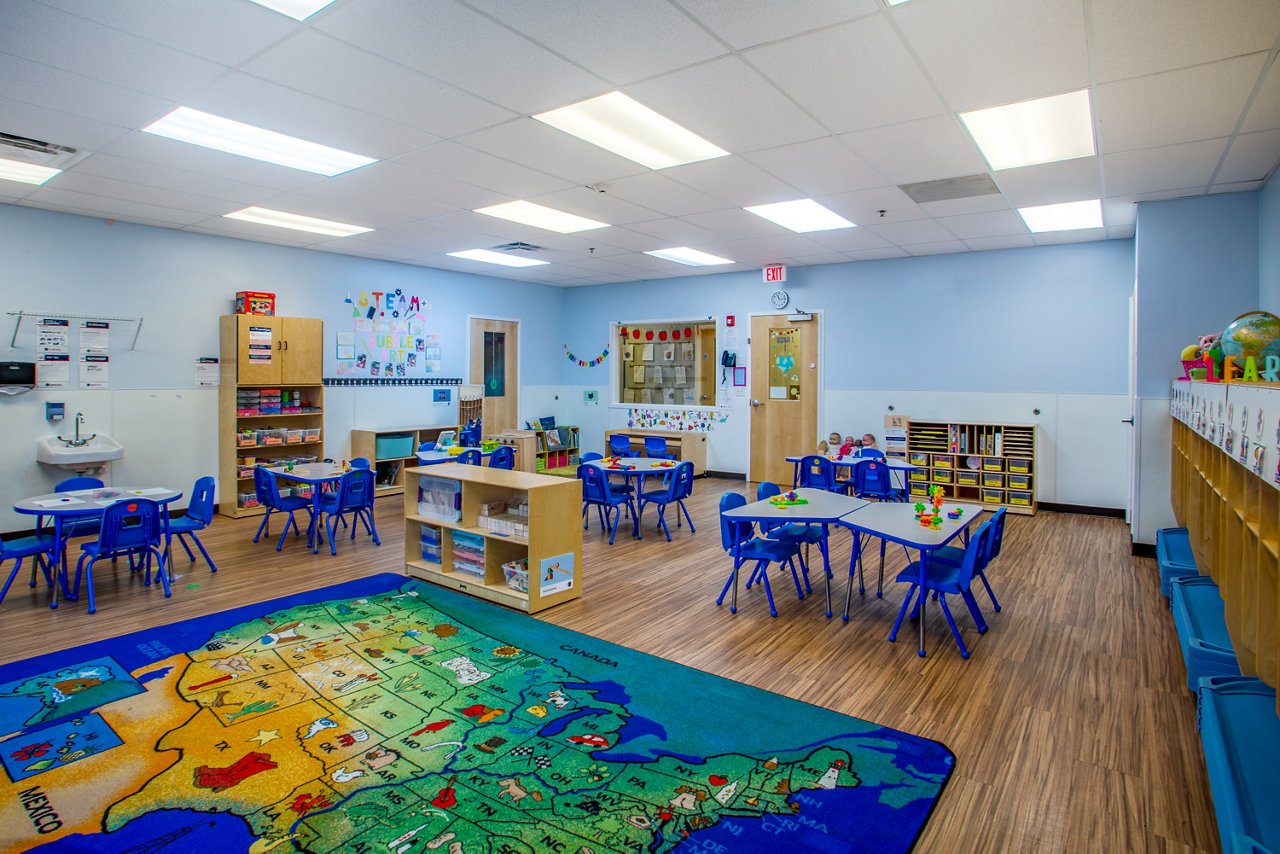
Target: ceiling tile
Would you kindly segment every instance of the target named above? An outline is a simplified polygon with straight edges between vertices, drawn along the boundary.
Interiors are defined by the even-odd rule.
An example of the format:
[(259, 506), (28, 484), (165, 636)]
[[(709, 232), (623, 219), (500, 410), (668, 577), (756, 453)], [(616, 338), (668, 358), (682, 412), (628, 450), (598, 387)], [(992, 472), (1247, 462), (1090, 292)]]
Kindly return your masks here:
[(421, 200), (427, 204), (469, 210), (501, 202), (508, 198), (505, 194), (459, 182), (442, 176), (427, 173), (393, 162), (381, 162), (308, 185), (302, 192), (320, 198), (341, 198), (358, 199), (362, 196), (373, 202), (385, 194)]
[(992, 176), (1013, 208), (1043, 205), (1101, 197), (1100, 163), (1098, 157), (1088, 157), (993, 172)]
[(1080, 2), (1029, 3), (1024, 0), (969, 0), (963, 3), (909, 3), (893, 9), (893, 18), (952, 110), (962, 111), (995, 106), (1084, 88), (1090, 84), (1083, 9)]
[(849, 134), (843, 137), (863, 158), (895, 184), (902, 184), (964, 176), (986, 172), (987, 166), (977, 149), (954, 116), (947, 115)]
[[(173, 106), (171, 101), (6, 54), (0, 52), (0, 76), (5, 94), (25, 103), (55, 108), (63, 112), (115, 126), (132, 128), (144, 125), (164, 114)], [(7, 116), (1, 122), (8, 124)]]
[(1257, 92), (1240, 130), (1245, 132), (1280, 128), (1280, 61), (1273, 61)]
[(386, 120), (242, 73), (232, 73), (187, 99), (186, 106), (273, 131), (379, 160), (397, 157), (440, 141), (438, 137), (400, 123)]
[(817, 266), (841, 263), (847, 263), (849, 259), (846, 254), (839, 252), (831, 252), (812, 255), (795, 257), (794, 259), (799, 265), (806, 266)]
[(63, 189), (46, 184), (27, 196), (24, 204), (41, 206), (45, 203), (92, 213), (104, 218), (129, 220), (133, 216), (143, 217), (150, 222), (159, 222), (171, 225), (184, 225), (202, 221), (208, 217), (207, 213), (189, 210), (181, 210), (142, 202), (112, 198)]
[[(657, 240), (659, 245), (647, 247), (650, 249), (667, 248), (678, 246), (696, 246), (710, 242), (725, 239), (725, 235), (700, 226), (686, 220), (677, 218), (666, 218), (647, 222), (630, 224), (629, 230), (651, 236)], [(607, 243), (608, 236), (604, 236)]]
[(751, 162), (810, 196), (871, 188), (885, 185), (886, 178), (871, 167), (837, 139), (829, 137), (754, 152), (744, 156)]
[(500, 193), (503, 198), (523, 198), (574, 186), (575, 182), (567, 181), (477, 150), (456, 142), (444, 142), (398, 158), (395, 162), (426, 172)]
[(649, 172), (616, 180), (607, 185), (607, 194), (669, 216), (678, 216), (720, 209), (725, 206), (725, 202), (673, 180), (658, 172)]
[(647, 168), (536, 120), (526, 117), (457, 138), (459, 143), (577, 184), (590, 184), (645, 172)]
[(964, 242), (955, 240), (930, 243), (914, 244), (903, 247), (910, 255), (917, 256), (951, 254), (969, 251)]
[(842, 229), (819, 232), (815, 232), (808, 235), (813, 241), (827, 248), (844, 253), (866, 249), (883, 248), (892, 244), (867, 229), (859, 227), (852, 229)]
[(179, 228), (180, 225), (167, 220), (153, 219), (134, 213), (119, 213), (105, 214), (98, 210), (93, 210), (80, 207), (73, 204), (64, 204), (45, 201), (38, 204), (24, 201), (19, 203), (21, 207), (46, 210), (77, 215), (102, 220), (109, 223), (118, 221), (161, 228)]
[(143, 162), (97, 152), (74, 166), (73, 173), (91, 175), (142, 185), (232, 202), (242, 207), (256, 203), (262, 199), (277, 194), (274, 189), (202, 174), (170, 166)]
[(101, 148), (100, 152), (138, 161), (156, 164), (280, 190), (289, 190), (327, 179), (312, 173), (247, 158), (150, 134), (134, 131)]
[(745, 52), (743, 56), (834, 133), (842, 133), (942, 114), (945, 110), (922, 73), (884, 17), (876, 16)]
[(899, 221), (924, 219), (926, 215), (921, 208), (895, 185), (817, 197), (817, 201), (853, 222), (862, 225), (880, 224)]
[(724, 210), (690, 215), (681, 219), (720, 234), (722, 240), (737, 237), (757, 237), (762, 239), (778, 236), (782, 233), (795, 234), (777, 224), (739, 208), (733, 208)]
[(1228, 140), (1217, 139), (1106, 155), (1104, 159), (1105, 180), (1109, 195), (1135, 195), (1184, 188), (1199, 187), (1207, 184)]
[(875, 12), (880, 8), (877, 0), (772, 0), (766, 3), (743, 2), (739, 0), (675, 0), (733, 47), (740, 49), (832, 25)]
[(793, 187), (770, 175), (740, 156), (730, 156), (673, 167), (663, 170), (663, 174), (672, 179), (733, 206), (745, 206), (792, 200), (805, 195)]
[(1225, 160), (1213, 179), (1215, 183), (1249, 182), (1265, 179), (1270, 176), (1280, 162), (1280, 129), (1262, 132), (1238, 135), (1233, 139)]
[(992, 194), (955, 199), (949, 199), (922, 203), (918, 206), (925, 216), (936, 217), (955, 216), (963, 214), (988, 212), (1009, 209), (1010, 203), (1001, 192)]
[(490, 244), (520, 241), (537, 245), (541, 245), (544, 239), (554, 234), (553, 232), (470, 211), (463, 211), (434, 219), (433, 223), (460, 231), (479, 240), (486, 240)]
[(312, 30), (305, 30), (248, 63), (243, 70), (252, 75), (328, 100), (447, 138), (494, 125), (515, 117), (514, 113), (412, 69)]
[(665, 245), (660, 239), (653, 236), (629, 229), (616, 226), (602, 231), (598, 234), (597, 245), (611, 247), (611, 251), (641, 252), (661, 248)]
[(23, 136), (83, 150), (98, 150), (129, 132), (126, 128), (73, 115), (44, 107), (0, 97), (0, 131), (14, 135)]
[(0, 51), (142, 92), (172, 99), (182, 99), (198, 86), (208, 83), (226, 71), (226, 67), (29, 0), (6, 0), (4, 8), (4, 26), (0, 28)]
[(102, 3), (91, 0), (40, 0), (46, 5), (57, 7), (80, 17), (228, 66), (238, 65), (287, 35), (299, 25), (285, 17), (253, 3), (210, 3), (205, 0), (130, 0), (124, 3)]
[(964, 241), (971, 251), (982, 251), (1002, 249), (1030, 247), (1035, 245), (1032, 237), (1028, 234), (1020, 235), (1007, 235), (996, 237), (969, 238)]
[(314, 28), (437, 78), (521, 114), (534, 114), (600, 94), (608, 88), (606, 82), (478, 13), (450, 0), (349, 0), (315, 23)]
[(1116, 196), (1106, 198), (1103, 202), (1104, 223), (1109, 227), (1115, 227), (1132, 226), (1136, 221), (1137, 207), (1133, 196)]
[(935, 220), (919, 220), (915, 221), (869, 225), (866, 229), (893, 244), (901, 246), (913, 244), (943, 242), (955, 240), (955, 236)]
[(1012, 209), (998, 212), (979, 213), (941, 218), (936, 221), (957, 237), (967, 241), (971, 239), (1024, 234), (1028, 231), (1022, 218)]
[(1260, 180), (1258, 181), (1250, 181), (1219, 184), (1213, 184), (1208, 190), (1208, 194), (1214, 194), (1232, 192), (1249, 192), (1260, 189), (1266, 182)]
[(219, 218), (207, 219), (187, 227), (186, 231), (229, 237), (257, 242), (298, 247), (303, 247), (329, 240), (325, 236), (242, 221)]
[(51, 179), (44, 187), (96, 196), (105, 202), (114, 199), (141, 203), (188, 212), (202, 213), (206, 215), (219, 215), (237, 209), (236, 203), (221, 199), (199, 196), (188, 190), (176, 190), (160, 188), (98, 176), (74, 168)]
[(658, 212), (636, 205), (616, 197), (609, 193), (601, 193), (586, 187), (575, 187), (534, 197), (529, 201), (587, 218), (615, 225), (651, 220), (660, 215)]
[(387, 193), (374, 196), (361, 191), (336, 186), (327, 183), (312, 185), (297, 192), (281, 194), (264, 201), (262, 206), (276, 210), (376, 229), (400, 225), (425, 219), (433, 219), (456, 213), (459, 209), (404, 195)]
[(581, 3), (574, 0), (543, 0), (534, 4), (523, 0), (469, 0), (471, 5), (614, 84), (623, 85), (718, 56), (726, 52), (725, 46), (666, 0), (592, 0), (587, 15)]
[(1195, 67), (1105, 84), (1098, 87), (1095, 102), (1099, 120), (1099, 136), (1103, 154), (1225, 136), (1233, 132), (1266, 57), (1261, 53)]
[(1280, 33), (1280, 5), (1272, 0), (1181, 0), (1177, 3), (1166, 0), (1092, 0), (1096, 81), (1104, 82), (1163, 71), (1271, 49)]
[(1091, 242), (1106, 239), (1105, 228), (1100, 228), (1052, 232), (1047, 232), (1033, 235), (1033, 239), (1037, 245), (1049, 245), (1070, 243)]
[(885, 248), (855, 251), (847, 253), (853, 260), (860, 261), (865, 261), (882, 260), (909, 257), (909, 253), (902, 249), (890, 246)]
[(665, 75), (630, 87), (627, 92), (637, 100), (727, 151), (741, 153), (825, 136), (827, 131), (739, 58), (726, 57)]

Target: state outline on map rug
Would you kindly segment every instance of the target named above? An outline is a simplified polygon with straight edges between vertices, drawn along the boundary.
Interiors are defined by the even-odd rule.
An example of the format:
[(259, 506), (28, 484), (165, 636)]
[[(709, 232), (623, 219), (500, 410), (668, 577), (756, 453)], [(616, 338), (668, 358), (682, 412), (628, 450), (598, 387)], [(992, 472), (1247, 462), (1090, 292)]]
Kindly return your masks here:
[[(906, 850), (915, 841), (955, 763), (946, 746), (674, 664), (390, 573), (0, 667), (0, 723), (14, 686), (43, 685), (109, 659), (138, 689), (50, 725), (29, 726), (0, 741), (10, 797), (0, 800), (0, 827), (20, 829), (19, 850), (60, 839), (80, 850), (196, 850), (213, 842), (225, 850), (513, 852), (550, 850), (574, 852), (805, 848), (845, 843), (878, 850)], [(47, 743), (48, 761), (33, 774), (12, 771), (9, 754)], [(80, 755), (76, 729), (91, 721), (102, 748)], [(760, 721), (775, 702), (780, 726)]]

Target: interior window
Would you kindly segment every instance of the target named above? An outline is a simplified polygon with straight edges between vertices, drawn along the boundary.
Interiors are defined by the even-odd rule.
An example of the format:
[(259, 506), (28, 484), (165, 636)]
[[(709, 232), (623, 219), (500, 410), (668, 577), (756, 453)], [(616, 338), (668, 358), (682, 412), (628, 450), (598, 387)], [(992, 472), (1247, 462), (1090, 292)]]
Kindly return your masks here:
[(620, 323), (614, 326), (620, 372), (617, 403), (637, 405), (714, 406), (716, 390), (715, 372), (717, 364), (715, 345), (716, 326), (715, 321), (705, 319), (656, 323)]

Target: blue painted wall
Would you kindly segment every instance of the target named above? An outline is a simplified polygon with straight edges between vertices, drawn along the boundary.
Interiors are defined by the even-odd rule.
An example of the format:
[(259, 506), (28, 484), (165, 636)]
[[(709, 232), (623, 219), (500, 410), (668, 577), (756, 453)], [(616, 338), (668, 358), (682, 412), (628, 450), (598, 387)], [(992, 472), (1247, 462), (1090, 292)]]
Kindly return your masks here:
[[(826, 389), (1041, 391), (1124, 394), (1127, 390), (1127, 304), (1134, 284), (1133, 241), (1111, 241), (865, 262), (791, 269), (786, 289), (791, 293), (790, 309), (824, 310)], [(597, 352), (609, 335), (609, 322), (737, 315), (745, 344), (749, 312), (770, 312), (769, 295), (774, 287), (763, 284), (758, 270), (633, 284), (606, 285), (574, 289), (566, 307), (568, 345), (577, 352)], [(565, 363), (562, 382), (568, 385), (604, 382), (599, 375)]]
[(1138, 203), (1136, 248), (1138, 338), (1137, 369), (1137, 394), (1141, 397), (1168, 398), (1170, 378), (1180, 374), (1179, 354), (1183, 347), (1196, 341), (1200, 335), (1219, 332), (1236, 316), (1259, 307), (1259, 268), (1258, 193), (1251, 192)]
[(1280, 170), (1277, 170), (1258, 194), (1259, 286), (1259, 305), (1272, 313), (1280, 314)]

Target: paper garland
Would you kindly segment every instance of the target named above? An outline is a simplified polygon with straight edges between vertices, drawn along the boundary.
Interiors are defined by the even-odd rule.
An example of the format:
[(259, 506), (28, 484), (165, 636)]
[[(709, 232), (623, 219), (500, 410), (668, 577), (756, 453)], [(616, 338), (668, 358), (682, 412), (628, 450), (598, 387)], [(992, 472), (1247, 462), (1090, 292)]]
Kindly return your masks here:
[(569, 361), (576, 363), (580, 367), (594, 367), (602, 364), (605, 359), (609, 355), (609, 351), (607, 347), (595, 358), (588, 360), (583, 360), (570, 351), (567, 345), (564, 345), (566, 357)]

